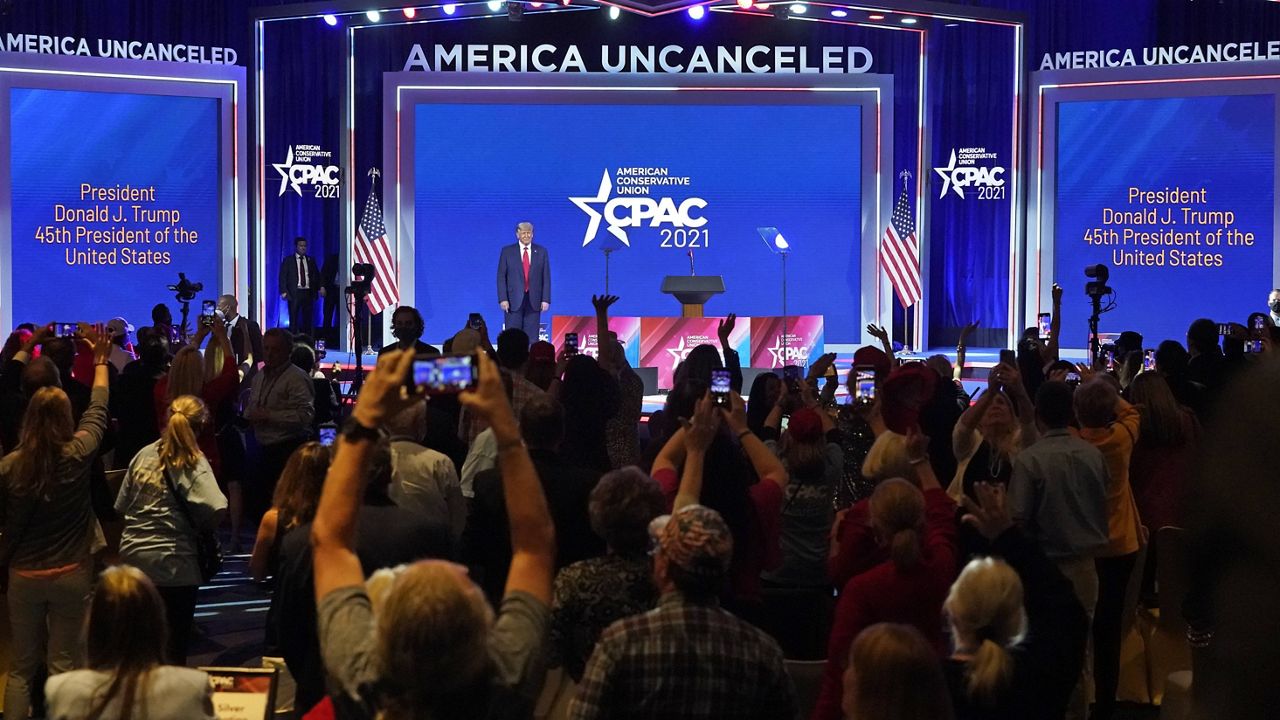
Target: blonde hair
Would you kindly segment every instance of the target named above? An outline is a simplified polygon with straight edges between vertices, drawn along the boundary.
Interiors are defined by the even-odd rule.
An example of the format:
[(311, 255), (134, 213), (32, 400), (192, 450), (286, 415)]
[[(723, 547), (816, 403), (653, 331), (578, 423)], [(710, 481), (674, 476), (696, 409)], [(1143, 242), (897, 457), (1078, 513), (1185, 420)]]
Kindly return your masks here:
[(905, 435), (890, 431), (886, 431), (876, 438), (863, 463), (862, 473), (865, 478), (880, 480), (911, 475), (906, 439)]
[(377, 655), (383, 680), (387, 682), (383, 705), (387, 718), (410, 718), (427, 716), (446, 708), (454, 710), (449, 716), (466, 717), (463, 706), (485, 702), (490, 663), (487, 647), (492, 612), (480, 592), (455, 565), (440, 561), (421, 561), (398, 573), (377, 614)]
[(69, 398), (60, 387), (42, 387), (33, 394), (24, 413), (12, 470), (9, 490), (16, 495), (42, 497), (56, 481), (57, 466), (67, 443), (73, 438), (75, 430)]
[(860, 632), (851, 645), (845, 681), (844, 710), (847, 716), (859, 720), (949, 720), (952, 716), (951, 700), (936, 652), (915, 627), (901, 624), (877, 623)]
[(920, 490), (904, 479), (896, 478), (879, 482), (869, 500), (869, 512), (873, 526), (889, 546), (891, 559), (899, 569), (906, 570), (918, 564), (921, 557), (921, 537), (924, 520), (924, 497)]
[(172, 403), (175, 399), (185, 395), (201, 396), (205, 380), (204, 358), (198, 349), (192, 346), (187, 346), (180, 349), (173, 358), (167, 377), (166, 401)]
[(147, 717), (145, 701), (149, 671), (163, 663), (167, 639), (165, 607), (154, 585), (140, 569), (127, 565), (110, 566), (100, 574), (98, 585), (91, 602), (87, 632), (88, 667), (112, 674), (111, 681), (100, 694), (96, 694), (87, 717), (100, 717), (112, 700), (119, 697), (120, 720), (129, 720), (137, 710), (140, 717)]
[(167, 410), (168, 420), (159, 440), (158, 453), (162, 467), (185, 472), (194, 469), (202, 455), (197, 438), (204, 429), (209, 419), (208, 412), (201, 398), (191, 395), (183, 395), (171, 401)]
[(968, 564), (953, 584), (943, 607), (949, 618), (957, 650), (972, 654), (966, 669), (968, 695), (987, 700), (994, 698), (1011, 680), (1014, 662), (1007, 649), (1021, 640), (1026, 628), (1026, 616), (1023, 604), (1023, 586), (1017, 573), (1004, 561), (992, 558), (977, 558)]

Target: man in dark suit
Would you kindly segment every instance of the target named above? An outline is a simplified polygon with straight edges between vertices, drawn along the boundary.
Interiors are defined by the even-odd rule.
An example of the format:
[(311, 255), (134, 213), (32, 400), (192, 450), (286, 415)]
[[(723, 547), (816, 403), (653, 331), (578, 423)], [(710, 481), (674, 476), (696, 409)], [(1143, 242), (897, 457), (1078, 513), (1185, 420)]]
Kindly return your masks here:
[(498, 302), (505, 314), (505, 328), (520, 328), (534, 341), (538, 340), (541, 313), (549, 310), (551, 289), (551, 274), (548, 255), (544, 246), (533, 244), (533, 225), (527, 221), (516, 225), (517, 243), (505, 246), (501, 249), (497, 277)]
[(261, 328), (258, 323), (238, 314), (238, 302), (234, 295), (221, 295), (217, 302), (217, 309), (222, 315), (243, 381), (249, 381), (257, 368), (257, 363), (263, 360), (263, 341)]
[(425, 324), (420, 312), (411, 306), (404, 305), (397, 308), (393, 313), (391, 321), (392, 333), (397, 341), (384, 346), (379, 351), (379, 355), (390, 351), (412, 349), (416, 355), (440, 355), (439, 349), (419, 340), (425, 330)]
[(324, 298), (326, 293), (317, 263), (307, 253), (307, 240), (301, 236), (294, 241), (295, 253), (282, 260), (279, 273), (278, 288), (282, 299), (286, 300), (288, 305), (291, 333), (312, 336), (314, 325), (314, 306), (317, 295)]

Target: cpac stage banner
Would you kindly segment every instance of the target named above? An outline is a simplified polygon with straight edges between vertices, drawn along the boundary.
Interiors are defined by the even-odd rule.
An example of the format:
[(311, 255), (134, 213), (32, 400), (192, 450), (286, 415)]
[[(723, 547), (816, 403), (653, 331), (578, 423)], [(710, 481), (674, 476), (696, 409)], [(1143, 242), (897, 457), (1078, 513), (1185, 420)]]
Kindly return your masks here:
[(787, 365), (795, 365), (806, 367), (824, 351), (824, 328), (823, 316), (816, 315), (786, 317), (784, 334), (784, 317), (754, 317), (750, 319), (750, 361), (746, 365), (753, 368), (779, 369)]
[[(669, 389), (673, 386), (674, 370), (697, 345), (708, 344), (719, 348), (718, 327), (723, 318), (714, 317), (698, 318), (662, 318), (646, 317), (641, 319), (640, 362), (641, 367), (656, 367), (658, 371), (658, 388)], [(740, 317), (729, 339), (730, 347), (739, 353), (740, 358), (747, 358), (749, 327), (750, 323)]]
[[(593, 357), (598, 357), (599, 340), (596, 331), (596, 318), (592, 316), (553, 316), (550, 341), (558, 350), (564, 346), (565, 333), (577, 333), (579, 338), (579, 352)], [(624, 352), (628, 362), (633, 367), (638, 367), (640, 360), (640, 343), (641, 317), (610, 317), (609, 322), (609, 329), (617, 335), (624, 348)]]

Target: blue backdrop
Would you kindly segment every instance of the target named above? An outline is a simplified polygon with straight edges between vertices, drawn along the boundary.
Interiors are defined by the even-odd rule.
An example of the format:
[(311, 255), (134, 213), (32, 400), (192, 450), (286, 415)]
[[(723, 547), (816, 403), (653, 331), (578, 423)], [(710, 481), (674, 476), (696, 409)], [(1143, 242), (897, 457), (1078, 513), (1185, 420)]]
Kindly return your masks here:
[[(663, 276), (688, 274), (687, 240), (693, 241), (698, 275), (723, 275), (727, 292), (708, 303), (708, 314), (776, 315), (781, 313), (780, 263), (756, 232), (759, 226), (776, 226), (790, 242), (788, 313), (825, 315), (827, 341), (853, 344), (860, 336), (861, 109), (850, 105), (677, 105), (678, 92), (642, 105), (419, 104), (415, 111), (416, 304), (431, 327), (460, 327), (469, 312), (483, 311), (491, 328), (502, 327), (494, 280), (499, 247), (515, 241), (514, 224), (525, 219), (535, 224), (535, 242), (547, 246), (552, 264), (552, 314), (591, 315), (590, 296), (604, 290), (603, 247), (612, 247), (610, 292), (623, 298), (612, 312), (619, 315), (670, 316), (680, 312), (676, 301), (658, 292)], [(607, 169), (613, 197), (641, 198), (645, 195), (620, 195), (618, 169), (661, 168), (689, 185), (649, 186), (651, 201), (670, 197), (676, 206), (693, 196), (707, 203), (690, 214), (707, 222), (683, 231), (668, 225), (624, 228), (631, 245), (623, 247), (602, 219), (594, 236), (587, 236), (589, 216), (568, 198), (596, 196)], [(770, 140), (756, 143), (744, 154), (743, 137), (767, 127)], [(552, 132), (558, 128), (577, 128), (578, 132)], [(603, 213), (603, 202), (587, 205)]]
[[(219, 291), (220, 262), (219, 133), (218, 100), (211, 98), (16, 88), (11, 91), (11, 156), (13, 251), (13, 316), (17, 321), (102, 321), (121, 314), (136, 325), (149, 324), (151, 306), (173, 297), (164, 286), (176, 282), (178, 270), (206, 287), (203, 297), (213, 299)], [(101, 187), (121, 185), (155, 189), (153, 202), (110, 202), (81, 197), (82, 182)], [(124, 244), (91, 243), (86, 236), (75, 242), (76, 230), (151, 229), (152, 243)], [(155, 242), (157, 230), (181, 228), (198, 233), (196, 243)], [(59, 204), (70, 212), (98, 208), (111, 217), (59, 221)], [(81, 263), (73, 251), (116, 251), (110, 262)], [(178, 211), (177, 218), (135, 217), (134, 205), (144, 211)], [(70, 243), (42, 243), (37, 237), (61, 240), (58, 229), (66, 229)], [(142, 260), (135, 253), (167, 253)]]
[[(1105, 315), (1105, 327), (1142, 331), (1151, 347), (1163, 339), (1183, 340), (1188, 324), (1198, 317), (1243, 323), (1249, 313), (1260, 308), (1272, 277), (1275, 150), (1275, 100), (1272, 94), (1062, 102), (1058, 107), (1054, 265), (1056, 281), (1069, 289), (1064, 298), (1064, 315), (1087, 318), (1088, 302), (1078, 290), (1084, 266), (1104, 262), (1112, 268), (1111, 285), (1119, 290), (1117, 309)], [(1149, 234), (1166, 228), (1181, 232), (1201, 231), (1201, 242), (1183, 245), (1136, 244), (1138, 237), (1124, 238), (1124, 228)], [(1144, 202), (1140, 195), (1130, 202), (1130, 188), (1161, 191), (1172, 187), (1205, 194), (1168, 202)], [(1203, 235), (1227, 227), (1256, 235), (1254, 246), (1228, 246), (1226, 239), (1216, 246)], [(1226, 227), (1218, 217), (1185, 217), (1183, 207), (1195, 211), (1230, 211), (1235, 221)], [(1064, 338), (1064, 347), (1083, 347), (1084, 336)], [(1108, 212), (1154, 212), (1154, 216), (1118, 217)], [(1102, 242), (1086, 240), (1086, 232), (1100, 230)], [(1118, 232), (1118, 243), (1112, 244), (1108, 231)], [(1135, 251), (1145, 254), (1140, 262), (1132, 258)], [(1211, 266), (1198, 265), (1206, 255)]]

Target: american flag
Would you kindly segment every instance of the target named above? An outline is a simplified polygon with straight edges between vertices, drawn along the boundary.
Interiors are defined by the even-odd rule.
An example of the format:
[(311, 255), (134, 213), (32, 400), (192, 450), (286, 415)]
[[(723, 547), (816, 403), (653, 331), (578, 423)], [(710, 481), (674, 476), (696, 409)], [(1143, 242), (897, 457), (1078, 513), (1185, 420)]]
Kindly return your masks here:
[[(371, 185), (371, 190), (360, 222), (357, 228), (353, 250), (355, 262), (372, 264), (377, 270), (367, 302), (371, 313), (376, 314), (397, 303), (399, 298), (395, 260), (389, 246), (382, 210), (375, 187)], [(376, 182), (377, 170), (373, 174)]]
[(914, 218), (909, 200), (907, 186), (910, 174), (906, 170), (902, 173), (904, 187), (895, 204), (891, 219), (882, 240), (881, 255), (885, 269), (903, 307), (909, 307), (922, 298), (922, 286), (917, 247), (918, 247)]

